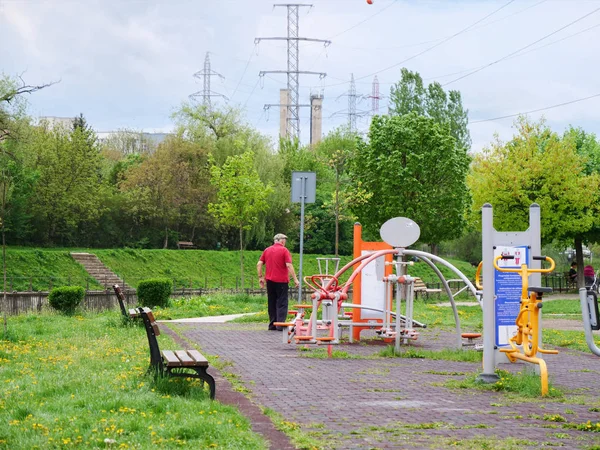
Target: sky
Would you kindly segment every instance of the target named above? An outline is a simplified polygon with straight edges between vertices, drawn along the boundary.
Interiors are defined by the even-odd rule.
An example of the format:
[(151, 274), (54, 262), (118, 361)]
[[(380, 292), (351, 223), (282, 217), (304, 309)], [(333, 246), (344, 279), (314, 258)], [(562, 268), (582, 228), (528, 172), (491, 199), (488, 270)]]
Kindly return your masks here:
[[(447, 90), (459, 90), (469, 114), (472, 151), (479, 151), (492, 142), (495, 134), (507, 141), (514, 133), (514, 117), (503, 117), (527, 112), (534, 121), (544, 117), (553, 130), (562, 133), (570, 124), (600, 134), (600, 0), (374, 0), (370, 6), (365, 0), (314, 0), (311, 7), (300, 7), (299, 37), (332, 40), (329, 46), (313, 42), (299, 43), (300, 70), (327, 73), (325, 78), (300, 74), (300, 103), (309, 103), (310, 92), (323, 94), (323, 133), (348, 122), (348, 95), (352, 73), (356, 81), (357, 111), (366, 114), (356, 120), (359, 131), (367, 132), (372, 108), (372, 85), (375, 74), (380, 82), (379, 113), (386, 113), (391, 85), (399, 80), (402, 66), (420, 73), (427, 84), (437, 80)], [(255, 38), (287, 36), (287, 9), (265, 0), (0, 0), (0, 72), (10, 76), (21, 76), (28, 85), (59, 82), (28, 97), (30, 116), (73, 117), (82, 113), (97, 132), (125, 129), (161, 132), (173, 130), (172, 114), (196, 92), (202, 92), (202, 81), (193, 75), (202, 70), (208, 51), (212, 70), (224, 77), (211, 76), (211, 90), (228, 98), (213, 97), (213, 103), (241, 108), (248, 123), (276, 141), (279, 130), (278, 109), (264, 110), (264, 104), (279, 103), (279, 90), (286, 87), (285, 74), (258, 75), (260, 71), (287, 70), (286, 41), (263, 40), (256, 45)], [(309, 141), (309, 108), (301, 108), (301, 142)]]

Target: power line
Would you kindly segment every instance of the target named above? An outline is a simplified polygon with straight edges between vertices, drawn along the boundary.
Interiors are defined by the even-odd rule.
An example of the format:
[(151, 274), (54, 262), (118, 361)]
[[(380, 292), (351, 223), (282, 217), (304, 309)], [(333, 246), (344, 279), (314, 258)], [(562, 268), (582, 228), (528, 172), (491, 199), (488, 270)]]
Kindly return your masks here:
[[(591, 30), (599, 27), (600, 23), (584, 29), (577, 32), (551, 42), (545, 44), (538, 47), (533, 48), (527, 51), (520, 53), (514, 55), (506, 58), (507, 60), (520, 57), (539, 50), (584, 33)], [(424, 81), (432, 80), (461, 74), (472, 71), (479, 68), (483, 68), (485, 66), (479, 66), (447, 74), (423, 78)], [(395, 84), (393, 83), (383, 83), (386, 84)]]
[(509, 58), (526, 49), (538, 43), (580, 21), (595, 13), (600, 10), (600, 8), (596, 8), (596, 9), (584, 15), (564, 26), (521, 48), (497, 60), (483, 66), (471, 72), (446, 83), (442, 86), (446, 86), (459, 80), (463, 79), (497, 63)]
[[(367, 78), (388, 70), (399, 66), (438, 47), (456, 37), (472, 28), (498, 12), (508, 6), (516, 0), (509, 0), (509, 1), (497, 9), (463, 29), (452, 35), (446, 38), (440, 42), (420, 52), (401, 61), (397, 63), (380, 70), (374, 72), (361, 77), (356, 78), (356, 80)], [(346, 83), (338, 83), (334, 84), (326, 85), (323, 87), (328, 87), (337, 86)]]
[(245, 75), (251, 60), (254, 54), (257, 44), (255, 44), (254, 48), (253, 48), (247, 61), (244, 69), (240, 79), (237, 84), (231, 97), (235, 96), (236, 93)]
[(591, 99), (596, 97), (600, 97), (600, 93), (592, 95), (582, 98), (558, 104), (546, 107), (536, 109), (524, 112), (491, 118), (478, 120), (470, 122), (470, 124), (473, 124), (486, 122), (500, 120), (508, 118), (520, 116), (542, 111), (556, 108), (572, 104)]
[[(447, 36), (416, 43), (390, 47), (358, 47), (346, 46), (342, 44), (335, 44), (339, 47), (356, 50), (375, 51), (382, 50), (384, 51), (395, 50), (414, 47), (441, 41), (449, 36)], [(502, 21), (514, 16), (518, 15), (528, 10), (536, 7), (549, 0), (541, 0), (539, 2), (516, 11), (512, 13), (497, 19), (478, 26), (473, 27), (468, 31), (474, 31)]]
[(356, 28), (374, 17), (382, 13), (396, 3), (396, 1), (394, 1), (388, 5), (377, 12), (366, 18), (356, 24), (345, 30), (341, 31), (341, 32), (327, 38), (328, 40), (332, 40), (337, 37), (355, 28)]
[(243, 106), (243, 108), (245, 108), (248, 102), (252, 96), (261, 79), (259, 77), (258, 79), (249, 95), (246, 100)]

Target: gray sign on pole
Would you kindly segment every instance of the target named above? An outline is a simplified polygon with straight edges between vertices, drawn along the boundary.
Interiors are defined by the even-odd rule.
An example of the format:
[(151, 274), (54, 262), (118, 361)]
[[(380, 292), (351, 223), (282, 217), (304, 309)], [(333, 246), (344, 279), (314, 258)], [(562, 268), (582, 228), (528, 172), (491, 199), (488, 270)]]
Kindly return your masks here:
[(292, 172), (291, 197), (291, 201), (294, 203), (300, 203), (304, 200), (304, 203), (314, 203), (316, 198), (316, 172), (297, 172)]
[(316, 172), (292, 172), (291, 197), (291, 202), (299, 202), (301, 206), (300, 238), (299, 247), (300, 252), (299, 257), (299, 264), (298, 277), (300, 282), (298, 289), (298, 303), (302, 303), (302, 286), (303, 280), (302, 276), (303, 260), (304, 221), (304, 209), (306, 203), (314, 203), (316, 195)]

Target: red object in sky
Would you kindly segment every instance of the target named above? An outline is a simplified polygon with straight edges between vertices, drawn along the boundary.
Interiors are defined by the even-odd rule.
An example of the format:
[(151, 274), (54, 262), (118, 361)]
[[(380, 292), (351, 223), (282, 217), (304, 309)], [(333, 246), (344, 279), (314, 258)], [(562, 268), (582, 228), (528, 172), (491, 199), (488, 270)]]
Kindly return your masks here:
[(369, 5), (373, 4), (373, 0), (366, 0)]

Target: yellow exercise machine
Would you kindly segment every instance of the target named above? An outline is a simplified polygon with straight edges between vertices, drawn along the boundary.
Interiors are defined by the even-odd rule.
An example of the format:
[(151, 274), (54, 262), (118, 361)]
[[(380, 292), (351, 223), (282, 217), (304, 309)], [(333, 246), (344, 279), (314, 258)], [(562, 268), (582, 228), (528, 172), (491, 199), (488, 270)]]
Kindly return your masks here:
[(543, 293), (553, 292), (551, 287), (528, 287), (528, 278), (530, 273), (548, 273), (554, 271), (555, 263), (552, 258), (545, 256), (533, 256), (534, 260), (546, 261), (550, 263), (550, 267), (545, 269), (536, 269), (530, 268), (525, 264), (521, 264), (520, 268), (499, 267), (497, 262), (501, 259), (506, 260), (515, 257), (499, 255), (494, 260), (494, 267), (501, 272), (513, 272), (520, 273), (522, 280), (522, 288), (520, 310), (516, 320), (517, 332), (509, 341), (511, 348), (499, 349), (505, 353), (509, 360), (514, 363), (517, 359), (536, 364), (540, 367), (541, 387), (541, 393), (544, 397), (548, 392), (548, 380), (546, 363), (543, 359), (536, 357), (538, 351), (545, 354), (557, 354), (558, 350), (544, 350), (539, 345), (539, 337), (540, 333), (539, 320)]

